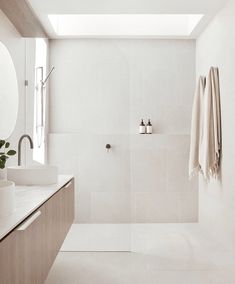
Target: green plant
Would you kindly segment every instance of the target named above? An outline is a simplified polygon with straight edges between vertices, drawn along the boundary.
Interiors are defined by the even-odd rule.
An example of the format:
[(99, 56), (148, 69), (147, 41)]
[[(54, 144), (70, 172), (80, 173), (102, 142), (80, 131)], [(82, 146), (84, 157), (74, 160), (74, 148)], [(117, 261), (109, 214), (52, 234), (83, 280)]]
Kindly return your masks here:
[(6, 164), (7, 158), (8, 160), (10, 156), (14, 156), (16, 153), (16, 151), (11, 149), (9, 149), (10, 145), (10, 143), (4, 140), (0, 140), (0, 169), (4, 169)]

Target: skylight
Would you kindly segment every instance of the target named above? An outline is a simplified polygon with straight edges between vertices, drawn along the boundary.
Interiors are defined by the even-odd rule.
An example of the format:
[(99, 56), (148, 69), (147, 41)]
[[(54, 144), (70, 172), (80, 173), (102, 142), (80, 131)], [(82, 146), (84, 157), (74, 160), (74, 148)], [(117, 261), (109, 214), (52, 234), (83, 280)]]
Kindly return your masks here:
[(58, 36), (82, 36), (86, 37), (99, 36), (190, 36), (190, 35), (203, 17), (203, 14), (61, 14), (57, 15), (47, 15), (55, 32)]

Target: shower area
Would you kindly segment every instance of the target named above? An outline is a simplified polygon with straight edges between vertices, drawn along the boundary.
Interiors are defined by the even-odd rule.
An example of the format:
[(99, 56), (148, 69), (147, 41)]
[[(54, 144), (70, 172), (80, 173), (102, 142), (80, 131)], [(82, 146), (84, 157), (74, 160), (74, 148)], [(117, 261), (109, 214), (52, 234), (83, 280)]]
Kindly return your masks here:
[[(58, 165), (60, 174), (74, 174), (76, 187), (75, 221), (62, 250), (100, 251), (130, 251), (140, 235), (146, 241), (144, 235), (153, 224), (166, 223), (196, 223), (198, 219), (198, 187), (197, 178), (188, 179), (188, 166), (191, 114), (195, 83), (195, 40), (125, 39), (65, 39), (61, 40), (50, 40), (50, 64), (56, 68), (50, 81), (50, 92), (49, 113), (50, 117), (48, 163)], [(142, 118), (146, 123), (149, 118), (153, 126), (153, 134), (139, 134), (139, 125)], [(107, 143), (112, 148), (106, 149)]]

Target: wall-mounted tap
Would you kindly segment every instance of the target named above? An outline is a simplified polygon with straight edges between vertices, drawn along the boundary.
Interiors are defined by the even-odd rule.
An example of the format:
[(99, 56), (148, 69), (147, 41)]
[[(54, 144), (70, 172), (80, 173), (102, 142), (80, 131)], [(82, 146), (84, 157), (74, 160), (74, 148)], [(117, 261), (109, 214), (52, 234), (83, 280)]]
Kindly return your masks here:
[(111, 145), (110, 144), (106, 144), (105, 149), (106, 147), (106, 149), (108, 153), (111, 148)]
[(30, 144), (30, 148), (33, 149), (34, 145), (33, 147), (33, 142), (30, 136), (26, 134), (25, 134), (21, 136), (18, 143), (18, 166), (22, 165), (21, 164), (21, 147), (23, 139), (26, 138), (28, 139)]

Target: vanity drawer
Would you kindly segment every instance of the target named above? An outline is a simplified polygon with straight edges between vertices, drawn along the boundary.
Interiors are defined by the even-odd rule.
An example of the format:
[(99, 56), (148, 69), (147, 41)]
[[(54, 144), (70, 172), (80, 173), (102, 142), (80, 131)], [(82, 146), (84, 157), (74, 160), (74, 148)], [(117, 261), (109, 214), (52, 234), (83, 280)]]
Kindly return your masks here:
[(45, 225), (46, 227), (46, 240), (45, 244), (47, 253), (47, 267), (51, 267), (57, 254), (58, 254), (60, 248), (73, 222), (74, 218), (74, 180), (71, 180), (68, 184), (64, 186), (61, 190), (50, 199), (48, 201), (45, 205), (46, 216), (47, 216)]
[(0, 242), (0, 284), (7, 284), (42, 283), (41, 279), (46, 275), (44, 272), (44, 263), (43, 263), (46, 253), (44, 245), (46, 233), (45, 232), (45, 206), (42, 206), (25, 220), (25, 221)]
[(0, 284), (39, 284), (44, 283), (50, 269), (74, 219), (74, 181), (72, 180), (62, 188), (33, 213), (2, 241), (0, 243)]
[(18, 251), (17, 242), (17, 235), (14, 231), (2, 240), (0, 242), (0, 283), (3, 284), (11, 284), (20, 283), (18, 279), (19, 279), (19, 267), (20, 259)]
[(23, 284), (24, 283), (41, 283), (47, 274), (46, 273), (46, 267), (45, 262), (47, 254), (45, 245), (46, 241), (46, 219), (49, 217), (46, 214), (45, 205), (42, 206), (28, 218), (24, 221), (22, 225), (15, 229), (15, 231), (17, 242), (17, 247), (19, 263), (19, 267), (18, 274), (19, 280), (17, 283)]

